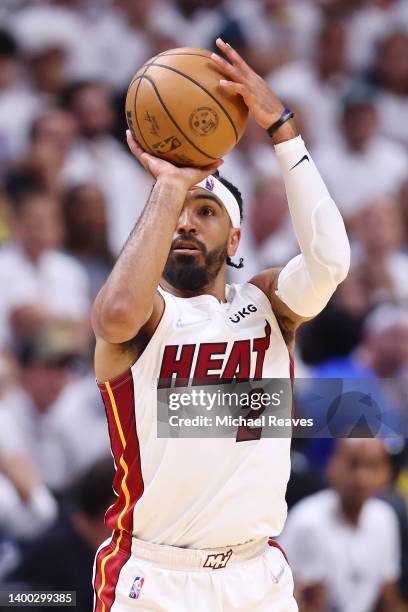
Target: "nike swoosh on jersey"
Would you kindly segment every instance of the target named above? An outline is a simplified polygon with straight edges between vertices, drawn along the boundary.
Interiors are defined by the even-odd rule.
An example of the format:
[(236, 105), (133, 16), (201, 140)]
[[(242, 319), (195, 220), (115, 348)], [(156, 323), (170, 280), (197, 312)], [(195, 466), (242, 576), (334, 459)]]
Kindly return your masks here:
[(181, 328), (196, 325), (207, 323), (207, 322), (213, 320), (210, 318), (199, 319), (194, 321), (189, 321), (184, 323), (181, 318), (179, 318), (176, 323), (176, 327)]
[(300, 160), (290, 169), (292, 170), (299, 165), (304, 161), (306, 160), (310, 162), (309, 157), (306, 155), (304, 155), (301, 160)]

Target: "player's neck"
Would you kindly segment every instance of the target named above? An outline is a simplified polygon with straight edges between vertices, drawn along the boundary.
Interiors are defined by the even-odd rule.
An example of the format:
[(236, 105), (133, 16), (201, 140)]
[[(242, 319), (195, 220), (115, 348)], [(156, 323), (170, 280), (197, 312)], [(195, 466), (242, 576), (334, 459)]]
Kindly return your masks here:
[(215, 297), (219, 302), (226, 302), (226, 279), (224, 275), (220, 275), (210, 284), (198, 290), (192, 291), (176, 288), (163, 278), (160, 280), (160, 286), (166, 291), (177, 297), (185, 298), (189, 298), (202, 295), (210, 295)]

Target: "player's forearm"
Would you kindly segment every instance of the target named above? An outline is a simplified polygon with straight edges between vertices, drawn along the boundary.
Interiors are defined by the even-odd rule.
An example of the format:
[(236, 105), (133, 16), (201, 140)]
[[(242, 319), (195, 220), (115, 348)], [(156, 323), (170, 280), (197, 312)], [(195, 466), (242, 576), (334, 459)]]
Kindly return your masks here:
[[(95, 333), (112, 342), (120, 342), (134, 336), (148, 319), (152, 310), (153, 301), (170, 249), (175, 227), (186, 196), (186, 187), (176, 180), (163, 178), (158, 180), (154, 186), (148, 202), (141, 216), (126, 243), (108, 279), (95, 300), (92, 316)], [(120, 338), (116, 333), (120, 329)]]
[(277, 295), (296, 313), (305, 317), (314, 316), (323, 309), (338, 285), (347, 275), (350, 263), (350, 247), (342, 218), (301, 138), (297, 137), (276, 146), (276, 151), (284, 179), (293, 226), (302, 254), (291, 260), (279, 274)]

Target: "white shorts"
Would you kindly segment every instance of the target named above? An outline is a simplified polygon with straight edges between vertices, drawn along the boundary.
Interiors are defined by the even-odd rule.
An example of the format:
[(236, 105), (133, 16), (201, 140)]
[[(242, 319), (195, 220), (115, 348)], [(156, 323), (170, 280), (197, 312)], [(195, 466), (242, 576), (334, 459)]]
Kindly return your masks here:
[(274, 540), (264, 540), (221, 549), (205, 550), (187, 549), (153, 544), (132, 538), (123, 532), (115, 532), (111, 540), (104, 542), (97, 552), (94, 567), (94, 612), (130, 612), (134, 610), (151, 612), (299, 612), (293, 594), (293, 582), (292, 573), (283, 551)]

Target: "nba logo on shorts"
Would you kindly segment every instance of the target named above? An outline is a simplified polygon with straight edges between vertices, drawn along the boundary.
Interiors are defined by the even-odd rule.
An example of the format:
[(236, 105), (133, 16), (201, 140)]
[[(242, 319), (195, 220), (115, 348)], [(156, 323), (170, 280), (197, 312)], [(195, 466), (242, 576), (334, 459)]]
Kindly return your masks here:
[(142, 577), (136, 577), (132, 585), (129, 595), (130, 598), (134, 599), (138, 599), (144, 582), (144, 578)]
[(207, 177), (205, 185), (205, 188), (210, 191), (213, 191), (214, 189), (214, 185), (215, 185), (213, 177), (209, 176), (211, 177)]

